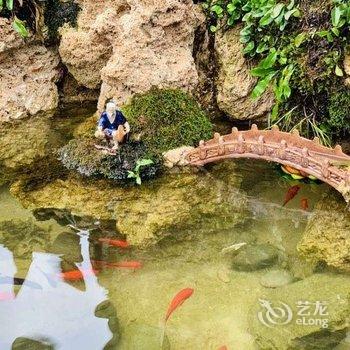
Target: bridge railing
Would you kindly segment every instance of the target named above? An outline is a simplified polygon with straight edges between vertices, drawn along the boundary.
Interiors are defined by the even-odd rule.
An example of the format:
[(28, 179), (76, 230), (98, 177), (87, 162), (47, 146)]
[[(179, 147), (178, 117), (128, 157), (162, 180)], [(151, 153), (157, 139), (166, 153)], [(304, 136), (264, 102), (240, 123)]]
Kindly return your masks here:
[(263, 159), (289, 165), (316, 177), (321, 180), (328, 183), (332, 186), (341, 191), (350, 188), (350, 172), (332, 165), (329, 158), (323, 158), (310, 152), (306, 147), (302, 148), (288, 145), (286, 141), (282, 140), (278, 143), (266, 139), (261, 135), (256, 139), (245, 139), (244, 132), (233, 131), (235, 138), (229, 138), (230, 135), (222, 136), (217, 133), (214, 135), (214, 139), (208, 142), (201, 141), (198, 148), (194, 149), (187, 155), (187, 159), (190, 164), (196, 165), (200, 165), (217, 160), (227, 158), (252, 158)]

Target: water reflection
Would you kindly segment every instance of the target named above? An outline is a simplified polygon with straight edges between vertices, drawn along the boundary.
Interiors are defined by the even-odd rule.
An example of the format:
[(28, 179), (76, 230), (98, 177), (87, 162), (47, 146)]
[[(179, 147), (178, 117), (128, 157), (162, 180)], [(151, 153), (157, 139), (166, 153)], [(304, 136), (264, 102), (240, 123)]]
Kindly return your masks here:
[[(103, 309), (106, 302), (107, 291), (98, 284), (97, 276), (85, 273), (92, 269), (89, 251), (89, 231), (78, 231), (82, 261), (75, 264), (82, 273), (85, 286), (85, 291), (80, 290), (65, 282), (61, 275), (61, 257), (55, 254), (43, 253), (33, 253), (30, 267), (25, 280), (16, 296), (14, 286), (14, 277), (17, 271), (12, 252), (4, 246), (0, 244), (0, 279), (2, 278), (0, 285), (0, 349), (5, 350), (19, 347), (12, 345), (24, 342), (18, 342), (18, 338), (24, 338), (41, 341), (46, 344), (46, 348), (51, 345), (56, 349), (102, 349), (114, 337), (108, 325), (110, 318), (101, 318), (101, 304)], [(33, 285), (41, 287), (33, 289)]]

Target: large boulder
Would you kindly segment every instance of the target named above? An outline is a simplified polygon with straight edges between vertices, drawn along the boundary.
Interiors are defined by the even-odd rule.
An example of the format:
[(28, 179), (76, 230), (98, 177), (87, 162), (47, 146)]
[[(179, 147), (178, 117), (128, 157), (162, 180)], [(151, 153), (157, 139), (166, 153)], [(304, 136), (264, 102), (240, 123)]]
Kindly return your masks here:
[(152, 86), (165, 87), (176, 87), (192, 91), (198, 83), (198, 76), (192, 54), (195, 29), (203, 22), (204, 18), (198, 7), (189, 0), (164, 0), (153, 2), (137, 0), (125, 0), (97, 2), (92, 0), (80, 0), (81, 11), (78, 17), (78, 28), (65, 27), (61, 29), (62, 38), (59, 49), (62, 59), (78, 83), (89, 88), (97, 88), (102, 83), (99, 101), (99, 110), (103, 109), (106, 99), (113, 98), (122, 103), (134, 94), (148, 91)]
[(0, 17), (0, 30), (1, 34), (0, 43), (0, 122), (5, 122), (14, 119), (18, 119), (55, 109), (58, 104), (58, 91), (55, 83), (59, 77), (57, 67), (60, 61), (58, 55), (55, 51), (35, 42), (34, 39), (29, 39), (26, 44), (13, 29), (10, 21)]
[(243, 46), (240, 42), (240, 27), (236, 27), (216, 35), (216, 41), (215, 46), (218, 64), (217, 93), (217, 102), (220, 109), (233, 119), (245, 120), (262, 118), (270, 112), (274, 103), (274, 97), (272, 91), (268, 90), (259, 98), (254, 100), (250, 96), (254, 87), (257, 82), (257, 78), (251, 76), (250, 71), (251, 67), (249, 62), (244, 58), (242, 50)]
[(116, 187), (103, 180), (90, 181), (74, 178), (53, 181), (40, 188), (26, 191), (24, 185), (27, 180), (22, 179), (11, 186), (11, 193), (19, 199), (24, 206), (31, 209), (48, 208), (67, 210), (78, 216), (89, 216), (97, 219), (108, 220), (116, 220), (118, 232), (126, 235), (131, 244), (144, 245), (154, 243), (166, 236), (180, 234), (184, 236), (189, 233), (195, 228), (206, 232), (230, 227), (243, 219), (246, 206), (246, 199), (237, 188), (240, 183), (240, 177), (235, 174), (233, 162), (219, 164), (210, 172), (194, 174), (185, 170), (181, 173), (174, 173), (137, 187), (124, 188)]
[[(349, 300), (350, 280), (347, 276), (324, 274), (316, 274), (311, 277), (295, 283), (275, 289), (266, 289), (257, 302), (251, 313), (250, 332), (254, 336), (259, 349), (293, 350), (332, 349), (346, 337), (346, 330), (349, 325), (350, 304)], [(300, 307), (300, 302), (309, 302), (309, 309), (302, 311)], [(324, 303), (325, 307), (322, 311), (317, 311), (316, 302)], [(309, 313), (309, 316), (301, 316), (300, 312)], [(268, 304), (273, 308), (271, 313)]]
[(303, 237), (298, 246), (298, 251), (306, 258), (310, 260), (325, 262), (330, 266), (337, 268), (341, 270), (350, 272), (350, 213), (344, 201), (337, 196), (328, 194), (324, 199), (318, 202), (315, 206), (313, 214), (309, 221)]

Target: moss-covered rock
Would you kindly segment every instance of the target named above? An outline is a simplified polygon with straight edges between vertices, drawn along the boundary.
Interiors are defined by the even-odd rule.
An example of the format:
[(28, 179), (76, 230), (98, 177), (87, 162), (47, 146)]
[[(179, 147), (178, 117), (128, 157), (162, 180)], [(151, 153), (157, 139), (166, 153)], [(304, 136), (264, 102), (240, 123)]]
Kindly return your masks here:
[(210, 121), (205, 113), (194, 99), (186, 93), (179, 90), (165, 89), (167, 90), (152, 89), (147, 93), (134, 96), (129, 103), (122, 108), (131, 126), (133, 133), (140, 134), (143, 141), (153, 152), (159, 153), (185, 145), (190, 146), (196, 145), (202, 139), (209, 139), (212, 135), (212, 126)]
[(298, 245), (298, 250), (304, 258), (316, 262), (324, 262), (333, 267), (350, 272), (350, 214), (345, 204), (335, 196), (328, 194), (326, 197), (315, 205), (313, 214), (309, 221), (303, 237), (301, 241)]
[[(348, 320), (350, 309), (349, 295), (350, 285), (350, 280), (347, 276), (324, 274), (317, 274), (301, 281), (276, 289), (268, 289), (259, 298), (251, 313), (251, 321), (250, 331), (254, 337), (260, 349), (272, 350), (312, 350), (321, 349), (325, 350), (332, 349), (346, 336), (346, 330), (349, 325)], [(278, 322), (286, 321), (286, 318), (277, 319), (270, 315), (277, 325), (269, 324), (270, 327), (264, 325), (258, 317), (258, 313), (262, 312), (262, 316), (266, 322), (267, 309), (260, 305), (262, 299), (270, 302), (275, 311), (279, 312), (277, 308), (282, 307), (280, 303), (282, 302), (288, 305), (293, 316), (287, 324), (279, 325)], [(326, 320), (325, 323), (319, 322), (312, 324), (298, 324), (297, 319), (303, 318), (297, 314), (300, 310), (298, 307), (300, 301), (307, 301), (311, 303), (322, 301), (326, 303), (327, 316), (317, 315), (313, 315), (315, 310), (315, 304), (311, 304), (309, 311), (312, 315), (304, 317), (307, 321), (310, 319), (320, 319)], [(321, 327), (327, 322), (327, 327)]]
[(154, 178), (161, 167), (161, 163), (160, 156), (150, 153), (142, 142), (128, 142), (120, 147), (116, 155), (107, 154), (95, 148), (96, 141), (91, 138), (83, 137), (85, 138), (77, 138), (73, 139), (66, 145), (59, 150), (59, 157), (65, 167), (70, 170), (75, 170), (82, 175), (89, 177), (103, 177), (121, 183), (129, 182), (130, 183), (136, 181), (132, 179), (128, 179), (128, 171), (133, 171), (138, 160), (145, 159), (151, 159), (154, 163), (140, 168), (140, 176), (142, 180)]
[(332, 94), (330, 98), (329, 109), (329, 117), (327, 121), (328, 124), (334, 133), (341, 135), (345, 133), (350, 133), (350, 117), (349, 113), (350, 107), (350, 89), (345, 89), (333, 94)]
[(236, 223), (243, 219), (246, 206), (246, 199), (237, 188), (241, 181), (240, 176), (235, 174), (234, 164), (230, 162), (215, 166), (211, 172), (203, 172), (196, 174), (187, 172), (173, 173), (138, 187), (123, 188), (114, 186), (105, 180), (95, 180), (81, 179), (70, 177), (65, 180), (57, 180), (48, 184), (43, 188), (28, 192), (23, 192), (21, 180), (11, 187), (12, 194), (19, 199), (24, 206), (31, 209), (48, 208), (53, 208), (70, 211), (74, 215), (91, 217), (106, 220), (116, 220), (118, 229), (122, 234), (126, 234), (132, 244), (143, 245), (154, 243), (166, 236), (180, 234), (184, 236), (190, 233), (192, 229), (201, 230), (205, 232), (232, 227)]

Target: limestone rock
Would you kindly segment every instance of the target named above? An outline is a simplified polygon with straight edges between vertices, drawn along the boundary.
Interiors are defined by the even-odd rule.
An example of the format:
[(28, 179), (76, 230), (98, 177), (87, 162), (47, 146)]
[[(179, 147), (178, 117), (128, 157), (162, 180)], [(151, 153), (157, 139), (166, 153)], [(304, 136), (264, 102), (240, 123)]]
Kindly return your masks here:
[(257, 245), (247, 245), (243, 247), (239, 250), (238, 254), (234, 256), (233, 261), (233, 268), (237, 270), (244, 271), (252, 271), (268, 267), (273, 265), (277, 261), (278, 255), (278, 249), (273, 246), (269, 244), (261, 244)]
[(344, 61), (343, 63), (345, 72), (348, 77), (345, 80), (345, 85), (349, 87), (350, 87), (350, 54), (349, 54), (345, 56)]
[(170, 174), (149, 183), (145, 182), (139, 187), (124, 188), (114, 187), (109, 183), (101, 180), (90, 181), (72, 178), (65, 180), (56, 180), (37, 190), (22, 192), (20, 180), (11, 187), (11, 191), (21, 202), (24, 206), (31, 209), (52, 208), (70, 211), (74, 215), (91, 217), (106, 220), (116, 220), (119, 232), (128, 236), (128, 240), (131, 244), (140, 245), (153, 244), (166, 236), (178, 234), (186, 235), (194, 228), (208, 232), (229, 227), (243, 219), (247, 200), (237, 188), (241, 180), (234, 172), (234, 164), (230, 162), (220, 164), (213, 169), (211, 173), (197, 174), (188, 173)]
[(7, 169), (16, 169), (31, 164), (35, 160), (43, 157), (49, 154), (56, 143), (55, 137), (48, 118), (35, 117), (22, 121), (18, 121), (11, 123), (7, 123), (0, 126), (0, 164)]
[(331, 195), (326, 197), (315, 205), (314, 212), (308, 223), (304, 236), (298, 246), (298, 251), (306, 258), (315, 261), (324, 261), (329, 265), (345, 271), (350, 271), (350, 213), (343, 201), (339, 198)]
[(198, 7), (189, 0), (164, 0), (153, 2), (137, 0), (109, 0), (102, 3), (91, 0), (80, 0), (82, 10), (78, 17), (78, 28), (61, 28), (62, 39), (59, 50), (62, 58), (71, 73), (80, 85), (95, 89), (102, 83), (99, 104), (99, 110), (103, 109), (106, 99), (115, 98), (119, 103), (123, 103), (134, 94), (148, 91), (152, 86), (165, 87), (176, 87), (188, 90), (194, 89), (198, 82), (198, 76), (192, 55), (192, 50), (195, 29), (203, 22), (204, 18)]
[(216, 39), (216, 49), (218, 64), (217, 95), (217, 102), (220, 109), (233, 119), (237, 119), (241, 120), (262, 118), (270, 111), (274, 103), (274, 97), (272, 92), (268, 90), (258, 99), (253, 100), (250, 95), (258, 79), (251, 76), (250, 71), (251, 67), (244, 57), (242, 51), (243, 47), (239, 40), (240, 27), (236, 27), (221, 34), (217, 34)]
[(0, 18), (0, 30), (1, 34), (0, 41), (0, 54), (8, 50), (19, 47), (24, 45), (25, 43), (24, 39), (20, 37), (16, 31), (13, 28), (9, 19), (4, 18)]
[(171, 168), (177, 165), (178, 166), (185, 166), (187, 163), (185, 157), (188, 152), (193, 149), (193, 147), (187, 146), (183, 146), (178, 148), (177, 148), (163, 153), (164, 163), (165, 167)]
[[(332, 349), (346, 336), (346, 329), (349, 325), (349, 319), (350, 305), (349, 301), (350, 279), (346, 276), (326, 274), (315, 274), (313, 276), (292, 284), (276, 289), (266, 289), (266, 292), (260, 296), (251, 312), (250, 333), (254, 336), (259, 349), (297, 350), (314, 349), (321, 349), (325, 350)], [(314, 317), (315, 304), (311, 304), (310, 317), (305, 316), (305, 322), (309, 324), (301, 324), (296, 321), (302, 318), (299, 314), (298, 302), (305, 301), (312, 303), (319, 301), (325, 301), (327, 316), (320, 316), (317, 311)], [(267, 309), (261, 305), (261, 301), (271, 303), (272, 309), (277, 310), (280, 306), (287, 316), (287, 309), (281, 302), (287, 305), (290, 309), (292, 316), (291, 320), (287, 323), (287, 317), (279, 319), (274, 317), (271, 313), (272, 320), (276, 322), (276, 325), (266, 322), (267, 318)], [(265, 321), (269, 326), (264, 325), (258, 317), (259, 311)], [(322, 328), (323, 321), (321, 320), (326, 320), (328, 327)], [(310, 318), (312, 320), (318, 319), (322, 321), (314, 322), (310, 322)], [(284, 320), (286, 324), (280, 325)]]
[(17, 119), (35, 115), (41, 112), (46, 112), (55, 109), (58, 103), (58, 92), (55, 83), (58, 78), (58, 74), (57, 67), (59, 63), (59, 57), (56, 52), (30, 40), (25, 46), (21, 39), (17, 39), (18, 34), (14, 32), (9, 21), (1, 19), (0, 29), (5, 31), (5, 35), (2, 34), (0, 45), (0, 122), (5, 122), (13, 119)]

